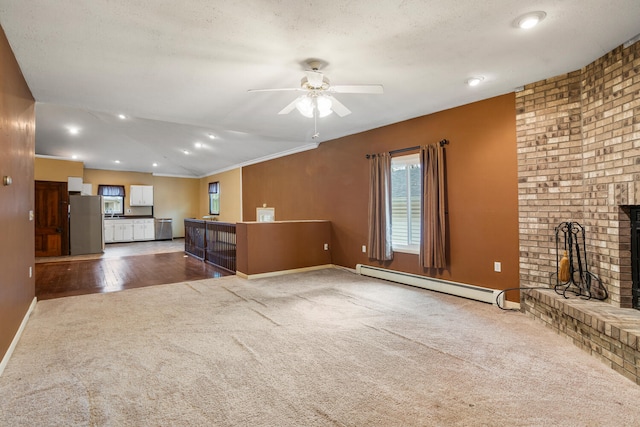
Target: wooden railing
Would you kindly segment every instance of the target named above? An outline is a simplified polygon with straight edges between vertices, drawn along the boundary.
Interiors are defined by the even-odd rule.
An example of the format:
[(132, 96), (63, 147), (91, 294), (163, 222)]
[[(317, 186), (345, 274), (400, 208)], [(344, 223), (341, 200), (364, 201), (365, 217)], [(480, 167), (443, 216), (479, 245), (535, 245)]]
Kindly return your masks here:
[(197, 258), (210, 263), (216, 266), (235, 273), (236, 269), (236, 224), (190, 219), (185, 219), (185, 252)]
[(236, 272), (236, 224), (223, 223), (211, 221), (207, 221), (205, 233), (206, 239), (205, 256), (205, 260), (217, 266), (230, 271)]

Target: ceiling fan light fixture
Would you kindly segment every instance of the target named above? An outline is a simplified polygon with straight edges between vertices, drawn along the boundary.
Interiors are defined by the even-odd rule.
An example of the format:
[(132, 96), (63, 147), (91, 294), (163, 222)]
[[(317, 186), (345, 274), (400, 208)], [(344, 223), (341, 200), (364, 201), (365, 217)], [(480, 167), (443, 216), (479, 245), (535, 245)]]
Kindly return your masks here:
[(308, 96), (301, 96), (296, 103), (296, 109), (305, 117), (309, 118), (313, 118), (314, 105), (312, 99)]
[(316, 101), (319, 117), (325, 117), (329, 115), (333, 112), (332, 109), (332, 103), (331, 99), (325, 96), (317, 96)]

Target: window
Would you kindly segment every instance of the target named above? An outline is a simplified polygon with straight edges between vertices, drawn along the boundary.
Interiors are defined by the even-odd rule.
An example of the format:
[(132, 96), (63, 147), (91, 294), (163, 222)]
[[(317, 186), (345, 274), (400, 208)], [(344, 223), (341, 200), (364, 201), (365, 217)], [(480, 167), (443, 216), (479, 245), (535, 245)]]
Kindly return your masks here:
[(99, 185), (97, 194), (103, 196), (103, 209), (105, 214), (118, 215), (124, 215), (124, 203), (125, 191), (124, 186), (116, 185)]
[(400, 252), (419, 253), (421, 226), (421, 182), (420, 159), (419, 154), (412, 154), (391, 158), (391, 231), (392, 247), (394, 251)]
[(219, 182), (209, 183), (209, 215), (220, 215), (220, 187)]

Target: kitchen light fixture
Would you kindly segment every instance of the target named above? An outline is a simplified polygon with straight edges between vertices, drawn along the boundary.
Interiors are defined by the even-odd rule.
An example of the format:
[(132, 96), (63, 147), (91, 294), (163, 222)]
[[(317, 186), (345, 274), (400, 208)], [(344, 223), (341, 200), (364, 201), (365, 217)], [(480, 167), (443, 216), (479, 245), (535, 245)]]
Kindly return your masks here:
[(479, 85), (484, 79), (484, 77), (480, 76), (476, 76), (468, 79), (466, 82), (467, 85), (473, 87)]
[(524, 29), (530, 29), (534, 27), (546, 17), (546, 13), (542, 11), (534, 11), (536, 12), (531, 12), (521, 16), (516, 19), (515, 23), (519, 28)]

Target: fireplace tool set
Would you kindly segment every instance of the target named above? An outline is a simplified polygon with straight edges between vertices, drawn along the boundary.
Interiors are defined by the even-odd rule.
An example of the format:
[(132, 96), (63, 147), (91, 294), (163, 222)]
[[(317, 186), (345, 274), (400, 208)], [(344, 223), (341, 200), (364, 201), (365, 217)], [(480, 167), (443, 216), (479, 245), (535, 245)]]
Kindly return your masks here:
[(585, 230), (578, 222), (562, 222), (555, 229), (556, 251), (556, 283), (553, 290), (567, 299), (567, 292), (589, 299), (605, 300), (608, 296), (608, 292), (598, 277), (589, 271), (586, 257)]

